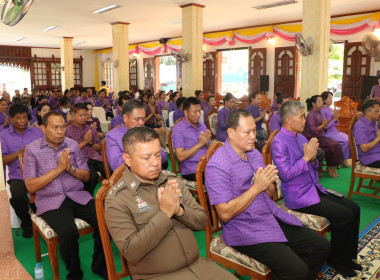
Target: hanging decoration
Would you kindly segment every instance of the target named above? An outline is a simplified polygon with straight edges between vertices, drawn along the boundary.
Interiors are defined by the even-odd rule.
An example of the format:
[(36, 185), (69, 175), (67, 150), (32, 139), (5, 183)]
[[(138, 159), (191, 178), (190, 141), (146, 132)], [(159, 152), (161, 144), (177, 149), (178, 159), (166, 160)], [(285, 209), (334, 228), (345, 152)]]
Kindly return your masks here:
[(233, 33), (235, 38), (239, 41), (243, 43), (249, 44), (253, 44), (258, 42), (266, 38), (267, 36), (271, 36), (273, 30), (272, 26), (266, 26), (264, 27), (252, 28), (246, 29), (242, 29), (234, 30)]
[(231, 30), (229, 31), (218, 32), (212, 33), (207, 33), (203, 35), (203, 42), (206, 44), (214, 46), (218, 46), (228, 42), (229, 45), (233, 45), (235, 44), (233, 31)]

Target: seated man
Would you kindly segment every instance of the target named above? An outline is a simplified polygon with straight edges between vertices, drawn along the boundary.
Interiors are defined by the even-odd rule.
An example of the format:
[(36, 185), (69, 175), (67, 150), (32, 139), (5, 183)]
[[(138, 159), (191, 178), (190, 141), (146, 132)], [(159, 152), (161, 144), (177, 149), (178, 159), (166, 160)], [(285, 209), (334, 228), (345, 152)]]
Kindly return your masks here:
[(267, 139), (268, 141), (268, 134), (266, 130), (262, 127), (263, 122), (266, 122), (264, 118), (266, 114), (266, 112), (264, 108), (259, 105), (261, 105), (262, 97), (261, 93), (256, 92), (249, 94), (249, 101), (252, 103), (244, 109), (249, 112), (250, 112), (254, 119), (256, 123), (256, 132), (257, 136), (256, 137), (258, 149), (261, 153), (266, 141)]
[(72, 120), (72, 118), (70, 112), (71, 108), (71, 104), (70, 99), (66, 98), (68, 97), (64, 97), (60, 99), (59, 104), (59, 109), (57, 110), (63, 117), (66, 123)]
[(276, 101), (276, 105), (278, 109), (278, 110), (274, 112), (269, 121), (269, 124), (270, 134), (276, 129), (280, 131), (282, 126), (280, 113), (279, 110), (282, 104), (290, 100), (290, 98), (286, 95), (281, 95), (277, 97)]
[(161, 171), (161, 152), (158, 134), (153, 129), (145, 127), (137, 127), (128, 131), (123, 138), (123, 144), (124, 152), (122, 156), (127, 166), (122, 177), (110, 191), (105, 201), (105, 218), (108, 229), (118, 249), (126, 259), (132, 279), (153, 279), (157, 280), (200, 279), (206, 280), (210, 279), (236, 279), (233, 275), (209, 260), (199, 256), (199, 249), (193, 231), (204, 230), (207, 218), (206, 212), (195, 200), (182, 182), (173, 174), (167, 171)]
[(75, 102), (78, 103), (89, 103), (94, 104), (94, 102), (92, 98), (88, 96), (88, 91), (83, 89), (81, 93), (80, 97), (77, 98)]
[(204, 123), (207, 124), (207, 115), (210, 111), (211, 110), (214, 108), (215, 108), (216, 102), (215, 96), (211, 95), (210, 94), (207, 98), (207, 105), (204, 110)]
[(23, 237), (27, 238), (31, 238), (33, 234), (31, 221), (29, 213), (29, 201), (28, 192), (23, 181), (20, 169), (18, 155), (24, 152), (26, 146), (43, 135), (40, 129), (28, 126), (28, 110), (26, 106), (21, 103), (12, 104), (9, 110), (9, 115), (11, 123), (8, 129), (3, 130), (1, 133), (1, 143), (3, 166), (8, 165), (9, 170), (8, 181), (10, 188), (11, 196), (10, 203), (15, 211), (16, 215), (20, 218), (23, 231)]
[(320, 216), (327, 218), (331, 224), (331, 245), (332, 249), (327, 261), (328, 264), (345, 277), (352, 277), (357, 275), (353, 269), (362, 270), (361, 266), (351, 260), (356, 260), (357, 256), (360, 216), (360, 208), (356, 203), (351, 200), (331, 194), (328, 190), (324, 189), (318, 181), (317, 164), (316, 155), (318, 147), (318, 140), (311, 137), (310, 142), (301, 134), (305, 126), (305, 112), (304, 105), (297, 101), (288, 101), (281, 106), (280, 111), (283, 126), (272, 142), (271, 146), (272, 156), (274, 163), (277, 167), (279, 176), (282, 182), (281, 188), (284, 195), (285, 205), (289, 208), (297, 211)]
[(105, 176), (105, 172), (102, 157), (102, 155), (98, 153), (101, 151), (101, 142), (98, 135), (96, 129), (88, 125), (86, 125), (87, 119), (88, 108), (86, 104), (82, 103), (78, 103), (72, 106), (72, 114), (73, 124), (66, 128), (66, 136), (74, 140), (79, 143), (79, 147), (84, 157), (87, 162), (90, 173), (90, 179), (85, 184), (85, 190), (92, 194), (97, 184), (99, 176), (98, 175), (99, 171), (104, 178)]
[(60, 100), (58, 90), (55, 90), (52, 97), (50, 98), (48, 102), (52, 107), (53, 110), (58, 111), (59, 109), (59, 102)]
[[(107, 159), (111, 169), (114, 170), (120, 166), (124, 161), (122, 157), (123, 151), (122, 140), (123, 136), (128, 130), (133, 128), (137, 126), (144, 126), (145, 118), (145, 107), (142, 103), (137, 100), (131, 100), (123, 105), (123, 124), (120, 126), (110, 131), (106, 135), (106, 151)], [(161, 151), (161, 155), (162, 163), (165, 169), (169, 166), (166, 158), (166, 154), (162, 148)]]
[(124, 123), (123, 118), (122, 108), (125, 103), (131, 99), (130, 95), (128, 94), (122, 94), (118, 99), (118, 108), (117, 108), (120, 113), (118, 114), (113, 118), (112, 118), (110, 126), (111, 130), (116, 126)]
[(359, 159), (361, 164), (367, 166), (376, 168), (380, 168), (380, 129), (376, 125), (376, 121), (379, 121), (380, 111), (380, 101), (372, 99), (363, 103), (362, 108), (363, 115), (359, 119), (355, 125), (353, 130), (355, 141), (357, 146), (358, 154)]
[(172, 141), (176, 156), (179, 162), (181, 162), (181, 174), (184, 179), (191, 181), (196, 181), (195, 173), (197, 164), (200, 160), (200, 157), (205, 155), (207, 151), (207, 146), (209, 145), (211, 138), (211, 133), (204, 124), (199, 122), (199, 119), (201, 115), (201, 106), (200, 108), (201, 101), (195, 97), (188, 97), (183, 103), (183, 109), (185, 116), (179, 123), (172, 128)]
[(80, 218), (89, 223), (94, 228), (94, 251), (92, 265), (92, 271), (107, 280), (107, 273), (105, 259), (96, 217), (95, 204), (92, 195), (83, 189), (83, 182), (88, 180), (89, 176), (88, 168), (76, 141), (65, 137), (65, 123), (63, 117), (57, 111), (52, 111), (44, 115), (41, 127), (44, 136), (27, 146), (25, 150), (23, 171), (25, 183), (29, 192), (36, 194), (35, 202), (37, 209), (36, 214), (42, 218), (58, 235), (59, 249), (69, 271), (67, 279), (83, 279), (83, 272), (80, 267), (80, 261), (78, 253), (79, 249), (78, 240), (79, 234), (73, 218)]
[(241, 253), (249, 256), (268, 266), (272, 271), (272, 279), (315, 280), (325, 262), (330, 250), (330, 246), (327, 240), (310, 229), (303, 226), (299, 219), (277, 207), (275, 203), (269, 197), (273, 195), (274, 187), (273, 183), (278, 178), (275, 166), (269, 165), (265, 167), (262, 155), (255, 149), (256, 125), (254, 119), (250, 113), (244, 110), (238, 109), (229, 114), (226, 124), (228, 137), (223, 147), (219, 148), (211, 158), (206, 168), (206, 185), (211, 205), (215, 205), (218, 216), (223, 223), (223, 240), (230, 246)]
[(378, 77), (378, 83), (379, 83), (378, 85), (374, 85), (371, 91), (370, 98), (372, 99), (376, 99), (374, 100), (380, 101), (380, 74)]

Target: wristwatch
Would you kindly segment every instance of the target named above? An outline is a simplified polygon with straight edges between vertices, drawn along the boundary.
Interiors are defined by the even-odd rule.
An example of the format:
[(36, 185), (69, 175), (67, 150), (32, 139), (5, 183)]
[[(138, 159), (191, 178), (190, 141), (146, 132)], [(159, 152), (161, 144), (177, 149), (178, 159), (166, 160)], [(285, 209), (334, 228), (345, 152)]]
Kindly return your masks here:
[(73, 166), (71, 168), (71, 172), (69, 173), (73, 173), (71, 174), (75, 173), (75, 172), (77, 168)]

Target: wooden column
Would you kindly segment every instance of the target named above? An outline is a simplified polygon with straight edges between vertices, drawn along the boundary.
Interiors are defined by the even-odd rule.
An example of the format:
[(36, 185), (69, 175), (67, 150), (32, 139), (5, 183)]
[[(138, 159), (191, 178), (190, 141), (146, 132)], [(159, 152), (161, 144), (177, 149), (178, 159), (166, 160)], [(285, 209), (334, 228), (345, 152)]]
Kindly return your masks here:
[(73, 54), (73, 37), (63, 37), (60, 42), (61, 64), (62, 69), (61, 75), (61, 79), (62, 91), (74, 87), (74, 75)]
[(129, 79), (129, 50), (128, 27), (129, 23), (120, 22), (116, 22), (111, 24), (112, 25), (113, 47), (113, 66), (114, 90), (116, 97), (120, 90), (130, 90)]

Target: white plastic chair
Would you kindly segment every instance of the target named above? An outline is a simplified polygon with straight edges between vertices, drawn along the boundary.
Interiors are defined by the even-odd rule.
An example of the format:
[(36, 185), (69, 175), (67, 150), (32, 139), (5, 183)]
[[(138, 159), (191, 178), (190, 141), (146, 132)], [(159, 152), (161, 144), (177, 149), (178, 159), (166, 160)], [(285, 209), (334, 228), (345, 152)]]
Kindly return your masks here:
[(113, 109), (113, 114), (115, 118), (117, 114), (117, 109)]
[(108, 132), (108, 125), (112, 122), (108, 121), (107, 122), (105, 111), (102, 107), (93, 107), (92, 116), (98, 118), (100, 122), (102, 131), (105, 133)]
[(166, 110), (162, 110), (163, 121), (165, 128), (166, 126), (166, 122), (169, 116), (168, 115), (168, 111)]
[(174, 115), (174, 111), (171, 111), (169, 114), (169, 125), (171, 128), (174, 124), (173, 115)]
[(204, 112), (205, 111), (201, 110), (201, 115), (199, 121), (199, 122), (204, 123)]

